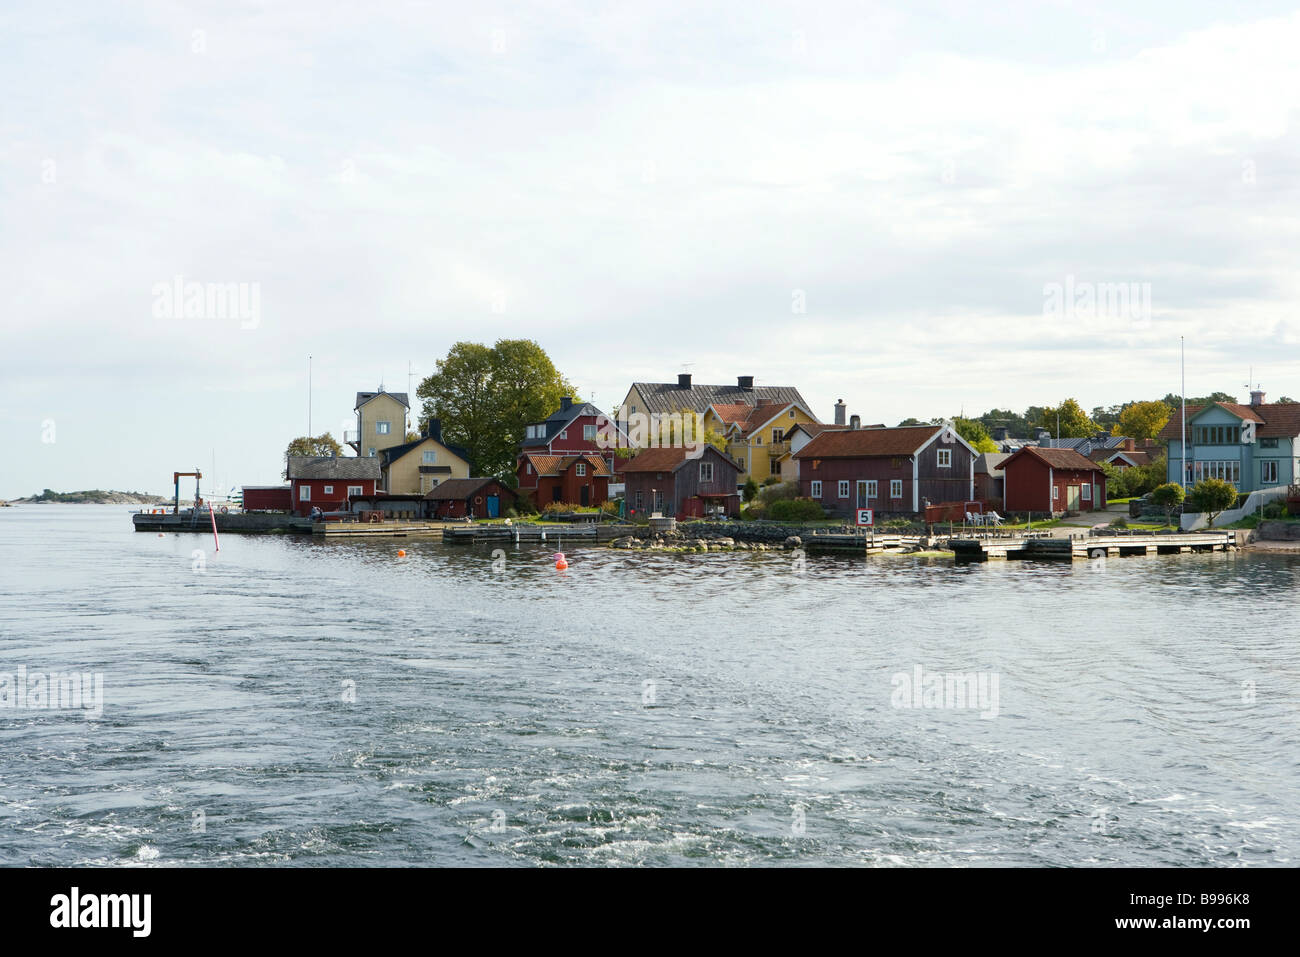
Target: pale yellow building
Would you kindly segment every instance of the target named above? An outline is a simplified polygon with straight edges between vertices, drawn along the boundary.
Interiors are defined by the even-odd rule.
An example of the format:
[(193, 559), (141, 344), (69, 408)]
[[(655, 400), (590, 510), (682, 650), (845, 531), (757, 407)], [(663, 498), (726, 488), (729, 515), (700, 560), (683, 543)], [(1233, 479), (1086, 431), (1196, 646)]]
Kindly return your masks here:
[(358, 426), (355, 432), (350, 431), (345, 434), (345, 442), (351, 446), (359, 457), (372, 457), (406, 442), (409, 401), (406, 393), (391, 393), (381, 389), (377, 392), (357, 392), (355, 408)]
[(705, 426), (720, 432), (727, 438), (727, 453), (740, 464), (742, 469), (739, 480), (742, 484), (750, 478), (761, 485), (770, 476), (782, 481), (792, 480), (794, 476), (784, 474), (784, 463), (788, 461), (790, 449), (787, 435), (797, 425), (818, 424), (818, 420), (799, 402), (761, 401), (753, 406), (736, 403), (718, 403), (710, 406), (705, 416)]
[(445, 480), (471, 478), (471, 466), (467, 454), (463, 449), (445, 444), (442, 440), (440, 422), (434, 418), (427, 425), (422, 436), (417, 440), (388, 448), (379, 454), (381, 469), (381, 489), (389, 494), (426, 494)]

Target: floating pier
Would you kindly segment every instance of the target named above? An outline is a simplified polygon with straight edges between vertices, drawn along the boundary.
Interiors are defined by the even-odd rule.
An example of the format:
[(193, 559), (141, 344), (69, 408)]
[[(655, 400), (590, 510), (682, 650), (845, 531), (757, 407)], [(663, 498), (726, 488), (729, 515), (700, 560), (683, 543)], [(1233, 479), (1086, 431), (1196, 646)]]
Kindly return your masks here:
[(460, 544), (503, 543), (519, 544), (550, 543), (571, 541), (608, 542), (628, 534), (633, 526), (585, 523), (557, 525), (522, 524), (504, 525), (462, 525), (447, 527), (443, 533), (443, 543)]
[(927, 540), (923, 536), (894, 534), (813, 534), (803, 538), (801, 547), (810, 554), (842, 554), (867, 555), (906, 549), (917, 549), (923, 546)]
[(1223, 551), (1236, 546), (1236, 536), (1231, 532), (1207, 532), (1203, 533), (1123, 536), (1108, 535), (1061, 538), (1018, 538), (1014, 537), (954, 538), (949, 540), (946, 547), (953, 551), (958, 562), (982, 562), (991, 559), (1030, 559), (1070, 561), (1080, 559), (1216, 551)]
[(185, 510), (178, 513), (170, 510), (152, 509), (131, 514), (134, 530), (140, 532), (192, 532), (211, 535), (213, 522), (219, 532), (243, 533), (293, 532), (298, 533), (311, 533), (312, 521), (285, 513), (238, 512), (224, 513), (218, 511), (210, 515), (207, 509), (200, 510), (196, 513), (192, 510)]

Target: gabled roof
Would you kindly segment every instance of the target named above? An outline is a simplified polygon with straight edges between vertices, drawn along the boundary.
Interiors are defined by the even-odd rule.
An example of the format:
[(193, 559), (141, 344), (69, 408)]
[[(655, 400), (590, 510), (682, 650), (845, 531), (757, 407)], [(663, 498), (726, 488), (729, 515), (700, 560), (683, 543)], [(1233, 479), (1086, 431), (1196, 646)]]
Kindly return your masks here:
[(468, 498), (489, 484), (496, 482), (506, 492), (514, 498), (517, 494), (498, 480), (491, 477), (479, 477), (477, 478), (451, 479), (436, 486), (423, 497), (427, 500), (459, 500)]
[(377, 457), (382, 460), (383, 469), (391, 467), (392, 463), (414, 450), (425, 442), (430, 440), (458, 457), (468, 465), (473, 465), (470, 461), (468, 451), (462, 448), (449, 445), (436, 438), (426, 435), (416, 440), (382, 450), (378, 453)]
[(359, 408), (366, 403), (380, 395), (386, 395), (398, 401), (400, 404), (409, 409), (410, 407), (407, 393), (400, 393), (388, 392), (385, 390), (378, 392), (358, 392), (356, 395), (356, 402), (354, 406), (354, 410)]
[(799, 458), (847, 458), (913, 455), (948, 427), (940, 425), (926, 425), (889, 428), (866, 428), (823, 431), (808, 442), (794, 457)]
[(528, 423), (531, 425), (542, 424), (546, 426), (544, 436), (529, 438), (525, 437), (519, 444), (524, 448), (546, 445), (577, 418), (584, 416), (591, 416), (609, 418), (601, 410), (590, 403), (572, 403), (567, 409), (562, 406), (553, 413), (542, 423)]
[(582, 454), (553, 455), (542, 453), (523, 453), (522, 459), (531, 464), (535, 473), (543, 477), (559, 475), (577, 462), (586, 462), (592, 470), (590, 474), (596, 477), (611, 475), (608, 464), (601, 456), (594, 453)]
[(1120, 448), (1095, 449), (1087, 456), (1092, 460), (1099, 463), (1110, 462), (1119, 457), (1125, 458), (1133, 465), (1147, 465), (1153, 460), (1149, 451), (1138, 449), (1131, 450)]
[(999, 453), (982, 453), (976, 458), (974, 471), (978, 473), (991, 474), (1002, 472), (1002, 463), (1010, 457), (1011, 453)]
[(673, 413), (682, 409), (703, 413), (712, 404), (737, 404), (754, 405), (762, 400), (775, 401), (784, 404), (795, 402), (807, 411), (808, 406), (796, 388), (784, 386), (756, 386), (745, 388), (735, 385), (694, 385), (684, 388), (675, 383), (659, 383), (637, 382), (632, 385), (640, 394), (647, 407), (637, 411), (642, 412)]
[(1102, 471), (1099, 465), (1072, 449), (1043, 448), (1036, 446), (1026, 446), (1005, 458), (1002, 464), (1003, 472), (1016, 460), (1026, 456), (1034, 457), (1055, 469)]
[(288, 456), (287, 471), (289, 479), (307, 480), (336, 479), (378, 480), (380, 476), (380, 466), (378, 457)]
[(764, 400), (760, 400), (757, 404), (751, 406), (739, 403), (715, 404), (711, 406), (728, 427), (727, 432), (737, 431), (743, 436), (747, 437), (770, 423), (795, 406), (795, 403)]
[(683, 447), (651, 448), (643, 450), (622, 465), (620, 471), (624, 473), (673, 472), (689, 462), (697, 461), (711, 451), (731, 466), (739, 471), (737, 464), (729, 457), (711, 445), (705, 445), (694, 458), (687, 455), (689, 450)]
[[(1271, 403), (1252, 406), (1235, 403), (1216, 402), (1206, 406), (1188, 406), (1186, 410), (1188, 426), (1203, 412), (1216, 406), (1243, 420), (1257, 423), (1256, 437), (1300, 437), (1300, 403)], [(1158, 435), (1159, 439), (1176, 440), (1180, 438), (1179, 414), (1177, 410)]]

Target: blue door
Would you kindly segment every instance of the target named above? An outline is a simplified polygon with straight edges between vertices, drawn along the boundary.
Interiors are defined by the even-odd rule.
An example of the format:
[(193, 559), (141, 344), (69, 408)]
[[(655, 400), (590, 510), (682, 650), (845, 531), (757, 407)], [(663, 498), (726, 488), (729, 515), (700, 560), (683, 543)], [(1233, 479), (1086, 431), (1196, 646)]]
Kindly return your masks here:
[(487, 517), (494, 518), (499, 516), (499, 497), (495, 495), (490, 495), (486, 497)]

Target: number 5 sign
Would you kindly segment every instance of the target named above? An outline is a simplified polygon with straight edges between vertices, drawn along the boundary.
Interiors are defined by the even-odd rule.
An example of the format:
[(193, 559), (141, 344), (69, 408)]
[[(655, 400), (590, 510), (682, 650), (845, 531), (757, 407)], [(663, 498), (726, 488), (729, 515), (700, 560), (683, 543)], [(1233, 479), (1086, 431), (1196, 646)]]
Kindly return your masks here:
[(856, 510), (856, 523), (858, 527), (869, 526), (873, 526), (874, 522), (873, 510), (869, 508), (861, 508)]

